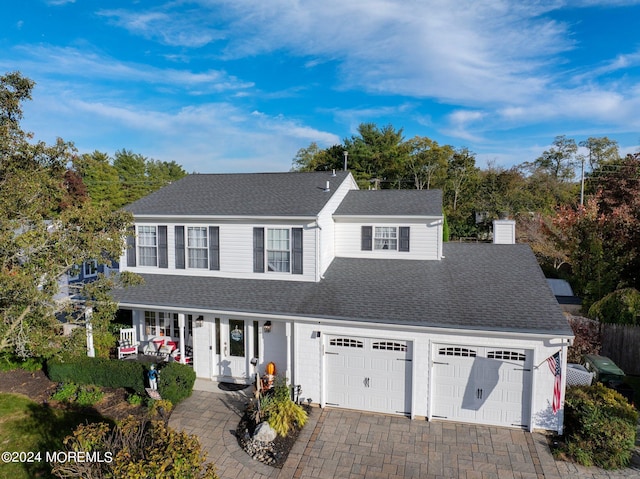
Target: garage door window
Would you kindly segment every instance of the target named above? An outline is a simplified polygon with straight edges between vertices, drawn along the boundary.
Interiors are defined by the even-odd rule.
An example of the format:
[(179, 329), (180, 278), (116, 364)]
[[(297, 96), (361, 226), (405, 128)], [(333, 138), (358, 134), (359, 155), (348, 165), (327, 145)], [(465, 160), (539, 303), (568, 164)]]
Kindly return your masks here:
[(374, 342), (372, 345), (372, 349), (377, 350), (394, 351), (398, 351), (403, 352), (407, 351), (407, 345), (401, 343), (386, 341), (379, 342)]
[(467, 349), (469, 348), (455, 347), (447, 347), (445, 348), (440, 348), (438, 354), (442, 356), (470, 357), (476, 357), (477, 354), (475, 350)]
[(504, 351), (489, 351), (486, 356), (490, 359), (510, 360), (515, 361), (525, 361), (527, 357), (523, 354), (518, 352), (512, 351), (508, 351), (502, 350)]
[(330, 346), (344, 347), (355, 348), (363, 348), (363, 342), (357, 340), (346, 338), (336, 338), (330, 340)]

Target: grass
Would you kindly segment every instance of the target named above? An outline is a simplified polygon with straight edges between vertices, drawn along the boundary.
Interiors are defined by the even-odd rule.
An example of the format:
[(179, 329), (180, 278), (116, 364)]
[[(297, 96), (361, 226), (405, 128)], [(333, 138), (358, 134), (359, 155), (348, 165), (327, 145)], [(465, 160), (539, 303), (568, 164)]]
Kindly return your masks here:
[(63, 450), (63, 439), (70, 434), (77, 425), (87, 422), (109, 421), (99, 415), (51, 408), (37, 403), (22, 395), (16, 394), (0, 394), (0, 451), (19, 452), (41, 452), (41, 461), (23, 464), (0, 462), (0, 477), (15, 479), (29, 479), (34, 477), (47, 478), (53, 478), (48, 465), (45, 461), (45, 455), (47, 451), (51, 452)]

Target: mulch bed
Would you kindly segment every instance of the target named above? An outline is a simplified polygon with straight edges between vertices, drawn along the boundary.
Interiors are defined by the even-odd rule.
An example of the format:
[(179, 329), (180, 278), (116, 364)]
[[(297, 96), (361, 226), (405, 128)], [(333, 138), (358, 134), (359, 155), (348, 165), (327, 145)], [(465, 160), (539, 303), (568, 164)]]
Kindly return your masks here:
[[(254, 459), (270, 466), (281, 469), (283, 466), (300, 433), (301, 428), (297, 427), (292, 430), (287, 437), (277, 436), (275, 440), (269, 443), (260, 443), (251, 439), (254, 433), (256, 425), (246, 411), (238, 425), (236, 432), (238, 442), (242, 449)], [(309, 416), (311, 413), (311, 408), (304, 404), (303, 407)]]
[[(21, 394), (40, 404), (47, 404), (52, 407), (63, 409), (77, 408), (75, 406), (57, 402), (50, 399), (52, 394), (56, 391), (58, 384), (49, 380), (42, 370), (31, 372), (20, 369), (0, 372), (0, 393), (6, 393)], [(132, 415), (141, 418), (145, 413), (145, 408), (141, 406), (133, 406), (127, 402), (127, 393), (124, 389), (102, 388), (104, 395), (103, 399), (90, 408), (86, 408), (88, 413), (102, 416), (117, 421)]]

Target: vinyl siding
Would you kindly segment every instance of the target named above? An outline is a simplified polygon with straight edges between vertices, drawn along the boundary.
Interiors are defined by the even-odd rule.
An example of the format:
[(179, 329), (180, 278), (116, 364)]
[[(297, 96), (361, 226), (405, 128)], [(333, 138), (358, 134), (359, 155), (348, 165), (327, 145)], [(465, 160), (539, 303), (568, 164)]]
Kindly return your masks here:
[[(398, 221), (393, 219), (367, 220), (355, 220), (351, 221), (341, 218), (335, 225), (335, 257), (365, 258), (409, 259), (416, 260), (436, 260), (441, 258), (441, 242), (442, 228), (441, 221), (435, 220), (427, 223), (423, 222)], [(362, 226), (378, 226), (410, 227), (410, 251), (406, 252), (395, 250), (382, 250), (362, 251), (361, 242)], [(398, 245), (400, 240), (398, 235)]]
[[(136, 222), (137, 226), (167, 226), (167, 245), (168, 268), (135, 266), (137, 267), (124, 266), (120, 269), (141, 273), (150, 273), (198, 276), (210, 276), (236, 278), (252, 278), (300, 281), (316, 281), (316, 240), (317, 228), (312, 224), (297, 222), (288, 224), (271, 222), (245, 224), (233, 221), (212, 223), (202, 222), (158, 222)], [(265, 227), (265, 239), (267, 228), (290, 228), (294, 227), (303, 228), (303, 274), (281, 273), (270, 272), (260, 273), (253, 273), (253, 227)], [(219, 248), (220, 270), (212, 270), (208, 268), (188, 268), (187, 230), (189, 226), (219, 226)], [(176, 270), (175, 232), (175, 226), (185, 226), (185, 246), (186, 268)], [(126, 266), (126, 261), (120, 263)]]

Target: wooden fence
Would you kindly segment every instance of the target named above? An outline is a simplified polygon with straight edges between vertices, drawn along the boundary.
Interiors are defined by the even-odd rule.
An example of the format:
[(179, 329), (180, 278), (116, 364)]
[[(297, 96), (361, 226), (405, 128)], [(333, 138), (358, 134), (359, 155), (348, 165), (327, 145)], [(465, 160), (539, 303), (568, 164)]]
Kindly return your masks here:
[(640, 327), (636, 326), (613, 324), (602, 324), (602, 347), (601, 354), (609, 358), (614, 362), (628, 375), (633, 375), (640, 376)]

